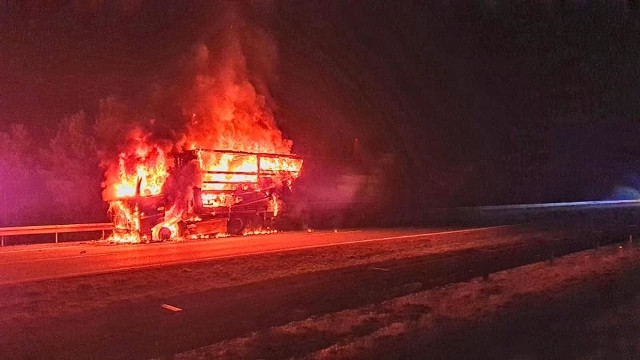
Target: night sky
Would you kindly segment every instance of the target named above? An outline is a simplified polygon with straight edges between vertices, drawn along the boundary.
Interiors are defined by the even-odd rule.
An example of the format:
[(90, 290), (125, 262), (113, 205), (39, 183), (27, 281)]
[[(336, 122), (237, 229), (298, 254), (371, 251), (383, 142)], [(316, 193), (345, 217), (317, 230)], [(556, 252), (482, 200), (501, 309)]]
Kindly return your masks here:
[(100, 100), (114, 95), (168, 127), (179, 120), (171, 99), (179, 96), (182, 67), (199, 41), (213, 46), (227, 8), (232, 5), (252, 30), (251, 39), (265, 35), (274, 46), (268, 54), (263, 47), (248, 47), (245, 54), (258, 83), (270, 92), (278, 123), (299, 154), (326, 159), (349, 157), (353, 139), (359, 138), (368, 165), (387, 153), (400, 173), (392, 190), (410, 206), (448, 206), (631, 198), (640, 187), (640, 8), (632, 1), (489, 1), (260, 1), (244, 3), (216, 3), (208, 1), (116, 1), (0, 1), (0, 132), (13, 123), (23, 123), (45, 141), (63, 117), (83, 109), (89, 115), (97, 113)]

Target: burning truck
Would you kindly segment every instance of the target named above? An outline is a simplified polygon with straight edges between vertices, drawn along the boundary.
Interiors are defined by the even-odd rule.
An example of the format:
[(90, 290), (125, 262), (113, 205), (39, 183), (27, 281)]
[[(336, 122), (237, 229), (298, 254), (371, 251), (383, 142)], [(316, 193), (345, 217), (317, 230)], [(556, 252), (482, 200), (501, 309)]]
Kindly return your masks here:
[[(275, 220), (284, 209), (283, 199), (291, 189), (293, 182), (300, 174), (303, 161), (297, 156), (289, 154), (263, 153), (232, 150), (217, 150), (203, 149), (166, 153), (157, 147), (137, 152), (136, 171), (126, 169), (126, 154), (122, 154), (119, 171), (122, 181), (112, 186), (115, 196), (110, 202), (110, 213), (114, 223), (113, 241), (122, 242), (158, 241), (186, 237), (199, 237), (220, 234), (238, 235), (272, 230)], [(128, 172), (134, 176), (125, 176)]]
[(303, 160), (291, 152), (292, 142), (286, 139), (277, 127), (273, 114), (263, 96), (258, 95), (252, 84), (245, 79), (233, 77), (227, 80), (212, 82), (212, 89), (205, 88), (198, 98), (193, 114), (169, 138), (159, 136), (153, 121), (140, 124), (129, 130), (102, 162), (105, 173), (102, 197), (109, 205), (109, 213), (114, 224), (113, 241), (131, 243), (191, 237), (209, 236), (213, 234), (242, 234), (272, 230), (274, 221), (283, 212), (284, 200), (292, 189), (293, 183), (300, 176)]
[[(111, 239), (116, 242), (135, 242), (206, 236), (214, 234), (240, 234), (272, 230), (274, 221), (284, 211), (285, 201), (302, 169), (303, 160), (291, 152), (293, 143), (284, 137), (276, 122), (268, 89), (250, 67), (254, 63), (247, 60), (245, 42), (255, 45), (256, 37), (247, 37), (235, 30), (227, 34), (221, 33), (215, 47), (210, 48), (204, 44), (196, 46), (180, 87), (167, 87), (167, 93), (157, 92), (180, 111), (156, 121), (152, 117), (145, 120), (139, 118), (140, 111), (124, 112), (114, 111), (115, 124), (125, 123), (122, 128), (115, 127), (113, 134), (117, 135), (102, 154), (104, 176), (102, 197), (109, 205), (109, 211), (115, 229)], [(273, 45), (266, 39), (264, 49), (270, 49)], [(248, 28), (230, 26), (226, 29)], [(232, 16), (230, 21), (241, 21)], [(105, 118), (109, 125), (110, 115)]]
[(273, 223), (283, 210), (283, 200), (291, 190), (294, 181), (299, 177), (303, 162), (301, 158), (291, 153), (292, 142), (283, 137), (264, 98), (257, 94), (251, 83), (245, 80), (232, 82), (201, 101), (200, 107), (187, 120), (183, 132), (169, 140), (154, 134), (152, 121), (145, 127), (139, 126), (130, 130), (117, 146), (117, 151), (102, 162), (105, 173), (103, 199), (109, 203), (109, 212), (114, 224), (113, 242), (134, 242), (164, 240), (177, 238), (207, 236), (214, 234), (242, 234), (273, 229)]

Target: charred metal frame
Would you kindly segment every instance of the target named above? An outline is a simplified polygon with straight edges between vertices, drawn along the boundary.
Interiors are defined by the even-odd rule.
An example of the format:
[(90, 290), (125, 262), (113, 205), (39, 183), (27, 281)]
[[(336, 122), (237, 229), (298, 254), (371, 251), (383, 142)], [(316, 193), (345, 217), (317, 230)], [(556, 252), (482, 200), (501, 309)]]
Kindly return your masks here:
[[(200, 220), (182, 220), (185, 226), (192, 224), (205, 222), (216, 219), (225, 219), (229, 222), (236, 220), (241, 222), (243, 227), (256, 215), (260, 217), (263, 225), (273, 216), (269, 215), (268, 203), (273, 198), (273, 194), (280, 191), (281, 186), (276, 182), (271, 185), (264, 187), (274, 176), (283, 175), (284, 179), (297, 177), (301, 170), (277, 169), (265, 169), (262, 163), (262, 159), (281, 159), (285, 161), (297, 160), (302, 161), (301, 157), (294, 155), (271, 153), (261, 153), (231, 150), (198, 149), (172, 154), (177, 168), (186, 166), (189, 162), (202, 159), (200, 154), (218, 154), (223, 155), (227, 154), (253, 157), (256, 161), (256, 171), (211, 171), (205, 168), (201, 168), (204, 174), (212, 177), (208, 180), (204, 177), (198, 187), (194, 187), (194, 211)], [(238, 203), (227, 206), (204, 206), (202, 199), (202, 193), (209, 194), (229, 195), (234, 194), (244, 199)], [(218, 177), (236, 175), (247, 176), (247, 179), (237, 180), (223, 180)], [(211, 185), (217, 184), (231, 187), (220, 189), (203, 189), (206, 184)], [(149, 215), (149, 220), (161, 214)], [(239, 190), (246, 190), (240, 194)], [(257, 195), (252, 198), (252, 194)]]
[[(249, 183), (258, 184), (261, 178), (265, 178), (271, 175), (276, 175), (279, 173), (299, 174), (299, 171), (283, 170), (265, 170), (261, 168), (261, 158), (280, 158), (302, 160), (301, 157), (294, 155), (279, 154), (271, 153), (256, 153), (243, 151), (227, 150), (219, 150), (201, 149), (199, 150), (193, 150), (193, 152), (204, 152), (226, 154), (231, 154), (251, 156), (256, 156), (257, 172), (235, 171), (205, 171), (205, 173), (213, 175), (217, 174), (224, 175), (255, 175), (257, 181), (245, 181), (241, 182), (235, 181), (203, 181), (203, 183), (210, 184), (234, 184)], [(215, 190), (215, 192), (228, 192), (233, 190)]]

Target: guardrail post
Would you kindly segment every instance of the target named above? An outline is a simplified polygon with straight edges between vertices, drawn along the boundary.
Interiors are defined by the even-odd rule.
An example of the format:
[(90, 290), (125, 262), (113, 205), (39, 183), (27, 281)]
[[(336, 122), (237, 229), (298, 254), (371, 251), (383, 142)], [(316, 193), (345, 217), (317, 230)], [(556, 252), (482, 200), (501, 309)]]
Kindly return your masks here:
[(0, 236), (0, 246), (4, 246), (4, 236)]
[(58, 232), (56, 232), (55, 235), (55, 243), (58, 243)]

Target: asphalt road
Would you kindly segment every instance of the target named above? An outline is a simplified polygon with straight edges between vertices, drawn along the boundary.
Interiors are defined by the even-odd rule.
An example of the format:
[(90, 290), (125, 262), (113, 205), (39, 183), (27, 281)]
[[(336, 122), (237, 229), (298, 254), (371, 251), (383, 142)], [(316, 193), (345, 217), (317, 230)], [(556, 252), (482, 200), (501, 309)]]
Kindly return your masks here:
[[(256, 331), (323, 314), (362, 307), (415, 292), (546, 259), (553, 256), (591, 246), (592, 231), (578, 233), (573, 229), (533, 228), (529, 226), (506, 227), (453, 230), (419, 229), (367, 230), (337, 232), (291, 233), (203, 241), (117, 246), (93, 243), (6, 248), (0, 251), (1, 279), (5, 296), (24, 293), (18, 290), (38, 279), (67, 279), (52, 281), (53, 287), (66, 289), (67, 298), (84, 296), (69, 284), (75, 275), (83, 274), (83, 282), (90, 282), (93, 277), (85, 275), (117, 271), (125, 275), (172, 267), (176, 264), (193, 263), (192, 267), (244, 256), (253, 261), (283, 252), (291, 252), (286, 258), (299, 257), (321, 247), (335, 252), (348, 247), (348, 253), (379, 248), (390, 251), (387, 245), (397, 243), (397, 252), (408, 245), (405, 240), (413, 239), (412, 246), (432, 246), (420, 255), (355, 265), (341, 265), (322, 271), (300, 272), (266, 280), (219, 288), (211, 288), (154, 299), (121, 302), (56, 316), (55, 306), (64, 306), (65, 299), (47, 306), (54, 306), (49, 316), (21, 321), (17, 319), (9, 320), (0, 327), (0, 348), (6, 356), (14, 358), (146, 358), (171, 355)], [(275, 354), (278, 358), (296, 357), (318, 349), (313, 348), (286, 348), (287, 353)], [(266, 260), (273, 269), (281, 266), (282, 257)], [(161, 304), (179, 307), (180, 311), (175, 312)], [(322, 341), (314, 341), (312, 346), (323, 347)], [(29, 293), (25, 296), (38, 296), (37, 292)], [(439, 246), (443, 251), (432, 251)]]
[(359, 243), (375, 242), (413, 238), (417, 239), (437, 235), (485, 231), (496, 227), (466, 229), (404, 229), (325, 231), (321, 232), (291, 232), (250, 236), (162, 243), (118, 245), (101, 242), (15, 246), (0, 248), (0, 285), (12, 284), (73, 276), (97, 274), (108, 272), (235, 257), (277, 252), (282, 252)]

